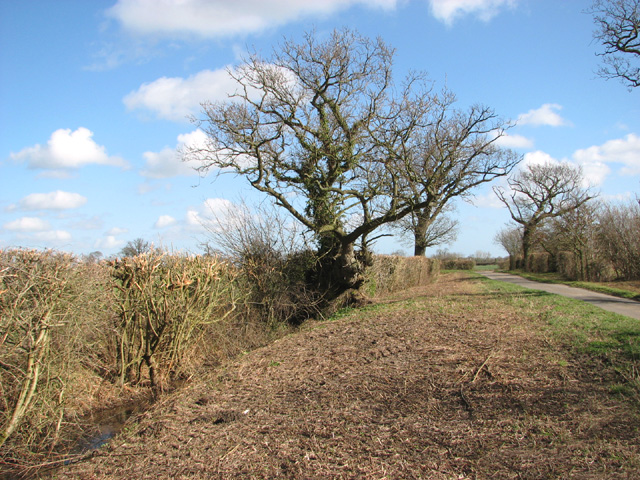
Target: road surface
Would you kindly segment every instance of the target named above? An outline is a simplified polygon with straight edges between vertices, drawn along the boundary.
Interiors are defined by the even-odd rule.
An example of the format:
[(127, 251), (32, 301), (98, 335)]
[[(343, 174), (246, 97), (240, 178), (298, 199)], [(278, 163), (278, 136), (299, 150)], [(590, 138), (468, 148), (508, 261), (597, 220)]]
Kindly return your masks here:
[(508, 282), (530, 289), (540, 290), (559, 295), (584, 301), (609, 311), (637, 319), (640, 319), (640, 302), (608, 295), (587, 290), (559, 284), (550, 284), (532, 281), (516, 275), (491, 271), (479, 271), (479, 273), (490, 279)]

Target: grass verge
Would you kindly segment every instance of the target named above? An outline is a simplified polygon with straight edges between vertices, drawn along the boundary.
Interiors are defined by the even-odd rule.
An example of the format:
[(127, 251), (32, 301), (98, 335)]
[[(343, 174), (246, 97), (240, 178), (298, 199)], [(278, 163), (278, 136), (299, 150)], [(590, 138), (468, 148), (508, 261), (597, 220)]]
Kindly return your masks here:
[(583, 302), (540, 291), (529, 290), (519, 286), (482, 277), (481, 281), (490, 293), (501, 296), (516, 307), (523, 315), (532, 319), (536, 318), (544, 320), (548, 326), (550, 335), (562, 343), (571, 347), (578, 353), (599, 359), (612, 366), (626, 381), (636, 394), (640, 395), (640, 320), (609, 312)]
[(574, 287), (581, 288), (622, 298), (640, 301), (640, 282), (636, 281), (600, 282), (570, 281), (566, 279), (559, 274), (554, 272), (548, 273), (531, 273), (518, 270), (509, 272), (531, 280), (545, 283), (562, 284)]

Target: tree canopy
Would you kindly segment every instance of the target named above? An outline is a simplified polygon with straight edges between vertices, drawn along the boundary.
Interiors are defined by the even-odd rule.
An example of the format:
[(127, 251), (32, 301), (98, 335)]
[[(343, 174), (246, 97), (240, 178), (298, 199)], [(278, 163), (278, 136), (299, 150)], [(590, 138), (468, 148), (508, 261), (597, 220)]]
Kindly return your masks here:
[(522, 226), (522, 241), (523, 257), (526, 264), (533, 247), (537, 241), (536, 236), (540, 227), (545, 221), (562, 216), (577, 209), (595, 197), (590, 188), (583, 186), (583, 178), (581, 168), (565, 163), (552, 163), (548, 162), (541, 164), (529, 164), (522, 170), (508, 179), (510, 192), (500, 187), (494, 187), (495, 193), (508, 209), (513, 221)]
[(594, 36), (604, 47), (604, 51), (600, 54), (603, 58), (603, 66), (598, 73), (605, 78), (617, 78), (631, 88), (640, 86), (640, 0), (595, 0), (591, 8), (591, 12), (594, 16), (594, 21), (597, 27)]
[[(309, 32), (301, 42), (286, 41), (267, 58), (254, 54), (229, 73), (236, 82), (238, 88), (228, 101), (203, 103), (203, 116), (196, 121), (207, 137), (207, 144), (186, 152), (186, 159), (198, 161), (200, 172), (234, 173), (245, 178), (251, 186), (271, 197), (277, 205), (285, 209), (313, 234), (318, 248), (318, 263), (315, 279), (322, 289), (336, 294), (360, 286), (368, 260), (367, 245), (374, 230), (432, 204), (434, 198), (422, 195), (430, 186), (414, 189), (414, 182), (439, 175), (451, 184), (469, 164), (480, 180), (494, 174), (492, 167), (484, 167), (480, 158), (487, 157), (488, 150), (464, 156), (461, 149), (445, 152), (428, 162), (424, 160), (425, 144), (433, 127), (437, 130), (438, 145), (443, 151), (445, 143), (471, 137), (479, 143), (493, 144), (484, 137), (494, 113), (484, 107), (474, 107), (466, 118), (449, 120), (449, 93), (436, 94), (423, 73), (411, 73), (399, 84), (393, 78), (394, 51), (380, 39), (372, 40), (349, 30), (339, 30), (324, 38)], [(448, 139), (440, 134), (452, 127), (452, 136)], [(501, 135), (501, 125), (491, 125), (499, 130), (491, 138)], [(507, 168), (514, 159), (508, 155)]]

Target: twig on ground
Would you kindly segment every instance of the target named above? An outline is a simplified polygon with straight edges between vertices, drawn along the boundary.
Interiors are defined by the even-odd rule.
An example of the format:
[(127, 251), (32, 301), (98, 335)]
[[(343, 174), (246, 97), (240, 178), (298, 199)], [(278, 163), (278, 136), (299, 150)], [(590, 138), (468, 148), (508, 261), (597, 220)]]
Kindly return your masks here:
[(471, 383), (475, 383), (476, 379), (477, 381), (478, 376), (482, 370), (486, 365), (489, 360), (493, 354), (494, 352), (494, 350), (492, 350), (481, 365), (477, 370), (473, 378)]

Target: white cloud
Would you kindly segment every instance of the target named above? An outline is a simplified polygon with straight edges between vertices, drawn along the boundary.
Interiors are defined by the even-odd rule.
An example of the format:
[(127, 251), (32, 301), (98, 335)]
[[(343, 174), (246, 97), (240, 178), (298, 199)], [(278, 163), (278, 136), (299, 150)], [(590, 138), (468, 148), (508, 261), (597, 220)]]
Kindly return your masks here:
[(119, 0), (116, 4), (107, 10), (106, 14), (120, 22), (125, 29), (138, 35), (193, 36), (208, 38), (218, 38), (261, 31), (267, 28), (279, 26), (303, 17), (316, 17), (331, 14), (357, 4), (370, 7), (394, 9), (398, 0), (269, 0), (162, 0)]
[(181, 176), (197, 175), (197, 172), (193, 168), (199, 164), (196, 160), (182, 161), (181, 152), (193, 148), (207, 148), (207, 135), (202, 131), (198, 129), (190, 133), (182, 134), (177, 137), (177, 144), (175, 148), (166, 147), (159, 152), (146, 152), (142, 155), (145, 159), (145, 167), (141, 172), (142, 176), (153, 178), (164, 178), (183, 175)]
[(597, 185), (601, 184), (611, 171), (609, 164), (622, 164), (623, 166), (619, 172), (623, 175), (640, 175), (640, 137), (634, 134), (630, 134), (622, 139), (616, 139), (608, 141), (602, 145), (589, 147), (584, 149), (577, 150), (573, 155), (573, 160), (582, 167), (586, 179), (590, 181), (592, 185)]
[(125, 242), (116, 238), (116, 237), (112, 235), (108, 235), (103, 238), (98, 239), (94, 245), (94, 248), (99, 249), (103, 249), (108, 250), (118, 248), (124, 246)]
[(223, 214), (227, 212), (231, 209), (235, 207), (234, 203), (226, 199), (220, 198), (208, 198), (203, 204), (204, 209), (210, 214), (217, 215)]
[(234, 203), (228, 200), (220, 198), (208, 198), (197, 208), (188, 209), (185, 220), (188, 228), (196, 231), (203, 232), (216, 226), (218, 220), (223, 219), (229, 211), (236, 207)]
[(522, 161), (519, 166), (521, 169), (529, 165), (557, 164), (561, 163), (560, 162), (545, 152), (538, 150), (539, 151), (529, 152), (525, 154)]
[(123, 102), (129, 110), (144, 109), (151, 111), (160, 118), (177, 121), (188, 121), (189, 116), (197, 113), (201, 103), (207, 101), (226, 100), (237, 88), (237, 84), (229, 75), (226, 69), (222, 68), (214, 71), (206, 70), (200, 72), (187, 78), (177, 77), (162, 77), (152, 82), (146, 83), (124, 97)]
[(604, 183), (605, 179), (611, 174), (612, 165), (621, 165), (619, 173), (626, 176), (640, 175), (640, 136), (633, 134), (629, 134), (622, 138), (608, 141), (601, 145), (596, 145), (575, 151), (570, 158), (556, 159), (542, 151), (527, 152), (518, 168), (523, 168), (527, 165), (536, 165), (548, 163), (554, 164), (569, 163), (580, 167), (584, 178), (584, 186), (598, 186)]
[[(86, 204), (87, 198), (79, 194), (57, 190), (49, 193), (36, 193), (28, 195), (20, 200), (18, 207), (23, 210), (61, 210), (78, 208)], [(16, 208), (12, 206), (12, 209)]]
[(505, 134), (496, 140), (496, 143), (502, 147), (507, 148), (516, 148), (527, 149), (532, 148), (534, 144), (532, 140), (524, 136), (516, 134)]
[(2, 228), (12, 231), (23, 232), (35, 232), (47, 230), (50, 228), (50, 224), (44, 220), (40, 218), (36, 217), (23, 217), (13, 221), (5, 223)]
[(533, 109), (526, 113), (518, 116), (517, 125), (550, 126), (556, 127), (570, 125), (570, 122), (561, 117), (557, 112), (563, 108), (561, 105), (548, 103), (537, 109)]
[(640, 137), (634, 134), (630, 134), (621, 139), (616, 139), (608, 141), (602, 145), (598, 146), (594, 146), (576, 151), (573, 156), (574, 160), (581, 165), (586, 166), (614, 163), (625, 165), (620, 172), (624, 175), (640, 175)]
[(176, 219), (171, 216), (167, 215), (163, 215), (159, 217), (154, 226), (159, 229), (168, 227), (169, 226), (173, 225), (176, 223)]
[(472, 204), (477, 207), (486, 208), (502, 209), (504, 205), (495, 194), (492, 190), (486, 194), (474, 196)]
[(596, 186), (601, 185), (609, 174), (610, 174), (611, 170), (606, 164), (597, 162), (599, 163), (593, 162), (595, 163), (581, 164), (578, 165), (581, 167), (584, 183), (585, 186)]
[(481, 20), (487, 21), (496, 16), (503, 7), (512, 7), (516, 4), (518, 0), (429, 0), (432, 12), (435, 17), (447, 24), (450, 25), (459, 17), (466, 14), (477, 14)]
[(110, 236), (115, 236), (124, 234), (128, 233), (129, 230), (125, 228), (114, 227), (107, 231), (107, 235)]
[(122, 158), (107, 155), (105, 147), (97, 144), (92, 138), (94, 133), (83, 126), (74, 131), (70, 129), (59, 129), (53, 132), (45, 146), (38, 144), (31, 147), (27, 147), (17, 153), (11, 153), (10, 157), (14, 160), (27, 162), (29, 168), (42, 169), (75, 169), (90, 164), (96, 164), (126, 167), (126, 163)]
[(39, 241), (55, 244), (59, 244), (70, 241), (72, 238), (72, 236), (69, 232), (61, 230), (51, 230), (49, 231), (37, 232), (34, 234), (34, 238)]

